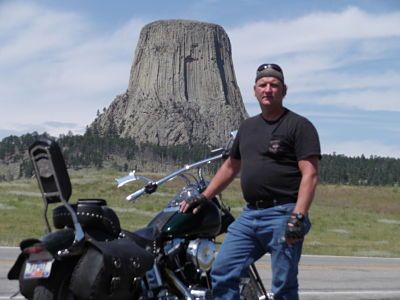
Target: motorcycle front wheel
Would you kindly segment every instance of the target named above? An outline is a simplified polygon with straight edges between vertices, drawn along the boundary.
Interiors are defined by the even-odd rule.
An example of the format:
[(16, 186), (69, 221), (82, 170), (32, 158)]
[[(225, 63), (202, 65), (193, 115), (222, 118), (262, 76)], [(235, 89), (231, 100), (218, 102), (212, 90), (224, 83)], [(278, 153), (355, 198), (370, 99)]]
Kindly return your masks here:
[(249, 278), (251, 279), (246, 279), (249, 281), (243, 284), (243, 286), (240, 297), (241, 300), (256, 300), (260, 299), (258, 295), (259, 295), (259, 292), (257, 290), (258, 288), (256, 282), (253, 280), (255, 279)]
[(240, 297), (241, 300), (256, 300), (263, 299), (268, 300), (270, 299), (268, 294), (266, 294), (265, 290), (262, 285), (262, 282), (260, 282), (260, 278), (256, 269), (255, 270), (255, 266), (251, 266), (250, 271), (249, 269), (248, 277), (244, 278), (242, 278), (241, 282), (241, 289), (240, 287), (241, 292)]

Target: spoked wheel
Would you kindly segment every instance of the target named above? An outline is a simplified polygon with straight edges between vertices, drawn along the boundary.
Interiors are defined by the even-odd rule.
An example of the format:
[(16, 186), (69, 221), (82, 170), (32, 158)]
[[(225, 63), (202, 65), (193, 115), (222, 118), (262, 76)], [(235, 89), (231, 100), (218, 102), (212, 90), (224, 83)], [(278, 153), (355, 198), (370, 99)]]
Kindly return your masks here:
[(254, 264), (249, 267), (248, 276), (241, 279), (241, 286), (240, 291), (241, 289), (240, 300), (258, 300), (262, 299), (269, 300), (273, 299), (266, 291), (256, 268)]

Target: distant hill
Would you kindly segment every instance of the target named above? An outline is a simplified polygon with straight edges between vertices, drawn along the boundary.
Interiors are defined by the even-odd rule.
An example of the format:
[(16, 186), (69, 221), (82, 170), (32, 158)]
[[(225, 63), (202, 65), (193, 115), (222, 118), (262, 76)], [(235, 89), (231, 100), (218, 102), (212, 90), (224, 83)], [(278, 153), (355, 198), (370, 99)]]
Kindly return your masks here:
[(62, 149), (68, 168), (78, 169), (87, 168), (110, 168), (122, 171), (135, 170), (154, 172), (164, 172), (175, 168), (179, 165), (204, 158), (210, 153), (210, 148), (203, 145), (191, 145), (159, 146), (147, 143), (138, 143), (132, 138), (125, 138), (110, 134), (101, 136), (93, 133), (89, 128), (84, 135), (61, 135), (57, 138), (50, 136), (46, 133), (39, 134), (35, 132), (23, 135), (19, 137), (15, 136), (10, 136), (3, 139), (0, 143), (0, 181), (9, 181), (20, 178), (33, 176), (33, 168), (29, 159), (27, 150), (29, 146), (35, 140), (42, 137), (52, 138), (58, 142)]
[[(111, 134), (100, 136), (88, 129), (84, 135), (61, 135), (56, 139), (62, 148), (68, 167), (73, 169), (90, 168), (111, 168), (122, 171), (126, 171), (135, 169), (140, 171), (155, 172), (164, 172), (172, 170), (183, 165), (210, 156), (210, 148), (204, 145), (188, 145), (162, 146), (146, 143), (140, 143), (131, 138), (126, 138)], [(347, 157), (343, 155), (322, 155), (320, 174), (321, 183), (359, 185), (385, 185), (398, 186), (400, 182), (400, 159), (372, 156), (368, 158), (363, 156), (357, 157)], [(8, 181), (20, 178), (32, 176), (32, 167), (27, 154), (28, 147), (37, 138), (48, 135), (34, 132), (19, 137), (11, 136), (4, 138), (0, 143), (0, 181)]]

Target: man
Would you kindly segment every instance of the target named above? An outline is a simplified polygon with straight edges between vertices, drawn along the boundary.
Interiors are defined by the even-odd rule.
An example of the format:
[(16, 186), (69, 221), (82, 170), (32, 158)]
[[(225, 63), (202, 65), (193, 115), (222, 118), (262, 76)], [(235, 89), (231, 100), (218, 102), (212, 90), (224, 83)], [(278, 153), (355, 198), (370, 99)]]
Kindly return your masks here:
[(275, 299), (298, 299), (298, 286), (297, 275), (303, 240), (311, 225), (308, 218), (308, 213), (318, 181), (318, 168), (320, 156), (320, 144), (316, 129), (307, 119), (285, 108), (282, 103), (287, 91), (282, 70), (277, 64), (263, 64), (257, 69), (254, 89), (254, 93), (261, 107), (261, 114), (244, 121), (240, 127), (232, 147), (229, 158), (222, 165), (204, 192), (190, 203), (184, 201), (181, 205), (181, 211), (185, 212), (210, 199), (227, 187), (240, 171), (242, 192), (247, 204), (239, 217), (230, 226), (212, 269), (212, 282), (214, 299), (239, 299), (239, 279), (248, 266), (259, 259), (267, 252), (271, 254), (272, 276), (272, 289)]

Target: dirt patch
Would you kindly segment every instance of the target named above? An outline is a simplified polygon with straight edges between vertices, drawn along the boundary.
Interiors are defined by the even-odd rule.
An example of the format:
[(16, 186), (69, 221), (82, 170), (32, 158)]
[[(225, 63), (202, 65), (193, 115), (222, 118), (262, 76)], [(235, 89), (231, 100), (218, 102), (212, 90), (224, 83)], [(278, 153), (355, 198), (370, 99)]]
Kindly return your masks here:
[(400, 225), (400, 220), (388, 219), (378, 219), (377, 221), (381, 223), (387, 224)]
[(2, 203), (0, 203), (0, 210), (6, 210), (15, 209), (15, 208), (14, 206), (10, 206)]
[(8, 194), (22, 196), (37, 197), (41, 197), (41, 194), (37, 192), (20, 191), (9, 191)]
[(349, 234), (351, 233), (347, 230), (343, 229), (332, 229), (329, 231), (341, 234)]

